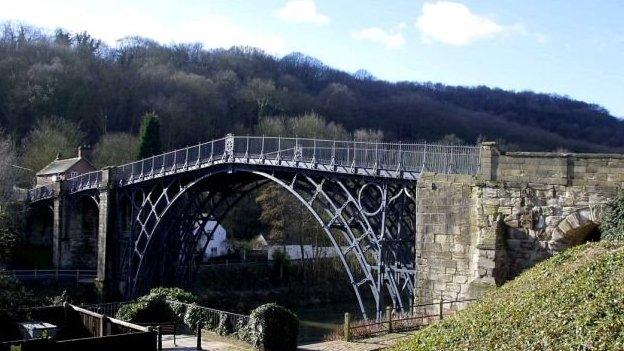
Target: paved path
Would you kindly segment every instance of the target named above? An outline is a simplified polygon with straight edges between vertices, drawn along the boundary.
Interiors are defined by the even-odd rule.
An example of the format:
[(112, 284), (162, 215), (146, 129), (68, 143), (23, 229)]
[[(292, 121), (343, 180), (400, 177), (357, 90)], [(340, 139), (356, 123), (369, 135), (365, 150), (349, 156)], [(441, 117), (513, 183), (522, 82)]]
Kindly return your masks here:
[(392, 346), (398, 342), (410, 336), (412, 333), (406, 332), (404, 333), (393, 333), (371, 338), (353, 341), (354, 342), (338, 341), (331, 341), (307, 345), (299, 346), (298, 350), (303, 351), (369, 351), (382, 350)]
[[(411, 332), (393, 333), (366, 339), (358, 340), (352, 342), (340, 341), (331, 341), (299, 346), (298, 351), (372, 351), (385, 349), (410, 336)], [(202, 335), (202, 350), (213, 351), (248, 351), (253, 350), (248, 346), (239, 342), (221, 337), (213, 333), (208, 333), (204, 332)], [(176, 338), (176, 346), (173, 345), (173, 337), (170, 335), (163, 335), (163, 350), (186, 350), (184, 351), (196, 350), (196, 335), (178, 335)]]
[[(232, 341), (222, 338), (215, 337), (209, 334), (202, 333), (202, 350), (215, 351), (244, 351), (251, 350), (251, 348), (245, 346), (237, 343), (236, 341)], [(196, 344), (197, 340), (195, 335), (176, 335), (176, 346), (173, 345), (173, 336), (169, 335), (163, 335), (163, 350), (186, 350), (184, 351), (196, 350)]]

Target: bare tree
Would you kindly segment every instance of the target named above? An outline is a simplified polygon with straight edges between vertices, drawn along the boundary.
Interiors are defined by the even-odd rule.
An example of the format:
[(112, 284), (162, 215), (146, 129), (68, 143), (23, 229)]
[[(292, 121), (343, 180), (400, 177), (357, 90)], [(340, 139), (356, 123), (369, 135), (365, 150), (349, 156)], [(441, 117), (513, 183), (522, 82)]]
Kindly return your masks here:
[(382, 130), (362, 129), (357, 129), (354, 133), (354, 138), (356, 141), (363, 142), (382, 142), (384, 138), (384, 134)]
[(128, 133), (110, 133), (104, 135), (96, 145), (94, 149), (94, 159), (91, 160), (98, 169), (106, 166), (116, 166), (136, 160), (138, 155), (138, 148), (139, 142), (137, 137)]
[(26, 167), (36, 171), (41, 169), (53, 160), (59, 153), (63, 157), (75, 157), (77, 148), (84, 141), (85, 136), (78, 126), (67, 120), (56, 117), (41, 120), (29, 133), (23, 142), (22, 164)]
[(13, 187), (16, 183), (17, 179), (17, 170), (14, 166), (17, 160), (17, 156), (14, 144), (12, 138), (6, 135), (0, 130), (0, 207), (5, 203), (11, 200), (13, 196)]

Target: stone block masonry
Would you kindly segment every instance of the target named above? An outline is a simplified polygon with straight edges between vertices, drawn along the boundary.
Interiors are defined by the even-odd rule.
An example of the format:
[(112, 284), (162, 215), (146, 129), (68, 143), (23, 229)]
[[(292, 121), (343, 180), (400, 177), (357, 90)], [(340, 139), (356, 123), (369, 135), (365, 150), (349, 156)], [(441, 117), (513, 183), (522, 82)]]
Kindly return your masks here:
[[(525, 269), (569, 247), (597, 237), (603, 207), (624, 185), (624, 155), (508, 152), (500, 152), (494, 143), (485, 143), (481, 146), (480, 172), (476, 175), (422, 173), (416, 181), (415, 236), (415, 258), (416, 274), (414, 303), (421, 304), (436, 302), (441, 298), (445, 300), (460, 300), (479, 297), (486, 291), (514, 277)], [(141, 241), (131, 236), (131, 216), (136, 216), (131, 205), (136, 199), (129, 197), (123, 202), (110, 181), (110, 172), (114, 170), (102, 170), (99, 187), (67, 196), (62, 182), (55, 184), (53, 231), (53, 258), (56, 267), (98, 269), (98, 284), (118, 284), (113, 290), (127, 291), (125, 278), (133, 262), (123, 255), (135, 239), (138, 247), (148, 244), (146, 230)], [(151, 225), (157, 220), (156, 207), (168, 205), (168, 196), (157, 197), (160, 190), (155, 188), (155, 197), (166, 199), (144, 212), (143, 221)], [(126, 260), (127, 265), (115, 264), (117, 260)], [(413, 220), (407, 228), (413, 233)], [(406, 213), (413, 213), (410, 206)], [(151, 199), (144, 204), (152, 205)]]
[(494, 143), (483, 143), (481, 155), (481, 170), (477, 177), (424, 173), (418, 183), (418, 193), (416, 255), (417, 274), (415, 303), (426, 303), (442, 299), (449, 300), (474, 298), (514, 277), (522, 271), (562, 250), (596, 237), (604, 204), (624, 186), (624, 155), (509, 152), (500, 152)]

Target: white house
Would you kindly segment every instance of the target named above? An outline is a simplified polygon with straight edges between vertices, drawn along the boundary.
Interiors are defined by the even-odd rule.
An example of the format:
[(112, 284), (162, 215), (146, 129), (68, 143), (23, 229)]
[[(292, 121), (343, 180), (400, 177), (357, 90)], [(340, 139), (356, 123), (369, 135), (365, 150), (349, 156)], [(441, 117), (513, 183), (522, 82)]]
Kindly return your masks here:
[[(208, 221), (204, 228), (206, 233), (210, 233), (214, 229), (212, 237), (207, 246), (203, 256), (204, 261), (209, 259), (227, 255), (234, 252), (234, 247), (227, 237), (227, 233), (225, 229), (215, 221)], [(198, 242), (198, 249), (203, 248), (207, 240), (206, 236), (201, 236)], [(200, 229), (197, 227), (196, 231)]]
[[(292, 260), (300, 260), (302, 259), (307, 260), (315, 258), (327, 258), (338, 257), (339, 254), (335, 247), (331, 246), (327, 247), (308, 245), (303, 245), (303, 254), (301, 245), (288, 244), (286, 245), (277, 244), (267, 241), (263, 234), (258, 234), (249, 241), (252, 246), (252, 250), (257, 251), (266, 252), (266, 255), (269, 261), (273, 261), (273, 257), (276, 252), (283, 252)], [(342, 251), (346, 251), (346, 247), (342, 247)]]
[[(309, 245), (303, 245), (303, 259), (307, 260), (315, 258), (330, 258), (339, 256), (338, 251), (333, 247), (325, 247)], [(302, 260), (302, 247), (299, 245), (269, 245), (267, 248), (267, 252), (268, 260), (273, 260), (273, 255), (277, 252), (283, 252), (292, 260)], [(341, 249), (345, 250), (345, 246)]]

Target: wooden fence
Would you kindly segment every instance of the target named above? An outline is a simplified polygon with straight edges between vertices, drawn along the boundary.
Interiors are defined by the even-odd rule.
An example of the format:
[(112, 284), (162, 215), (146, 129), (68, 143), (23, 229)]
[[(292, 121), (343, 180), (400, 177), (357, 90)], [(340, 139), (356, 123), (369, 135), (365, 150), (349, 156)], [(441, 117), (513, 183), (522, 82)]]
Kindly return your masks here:
[(117, 348), (124, 350), (129, 349), (155, 351), (159, 348), (157, 333), (154, 329), (126, 322), (73, 305), (67, 304), (63, 306), (52, 306), (25, 310), (28, 317), (33, 320), (50, 322), (60, 327), (59, 340), (54, 340), (45, 338), (41, 339), (18, 340), (0, 343), (0, 351), (10, 350), (12, 346), (19, 346), (23, 351), (31, 350), (35, 351), (44, 350), (77, 350), (102, 351)]

